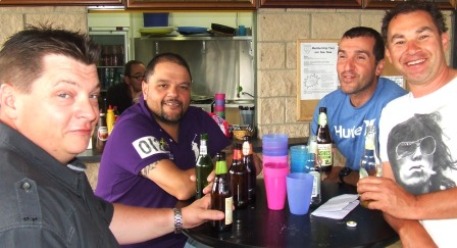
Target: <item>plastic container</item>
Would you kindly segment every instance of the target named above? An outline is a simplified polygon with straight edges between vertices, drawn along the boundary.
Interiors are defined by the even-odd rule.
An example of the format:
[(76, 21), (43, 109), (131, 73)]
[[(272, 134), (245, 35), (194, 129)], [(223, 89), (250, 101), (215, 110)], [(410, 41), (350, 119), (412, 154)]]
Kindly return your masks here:
[(168, 26), (168, 19), (169, 13), (143, 13), (144, 28), (145, 27), (153, 27)]
[(262, 136), (262, 151), (263, 155), (272, 156), (287, 156), (289, 151), (288, 150), (288, 136), (285, 134), (267, 134)]

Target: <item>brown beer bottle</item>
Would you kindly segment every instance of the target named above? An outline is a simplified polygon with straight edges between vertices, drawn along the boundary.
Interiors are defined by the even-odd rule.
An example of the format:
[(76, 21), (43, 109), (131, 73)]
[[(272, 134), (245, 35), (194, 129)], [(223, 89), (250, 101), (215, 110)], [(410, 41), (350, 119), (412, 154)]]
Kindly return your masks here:
[(241, 143), (234, 143), (233, 148), (233, 152), (232, 163), (229, 170), (230, 180), (231, 189), (233, 197), (233, 201), (236, 209), (245, 208), (248, 204), (248, 172), (246, 166), (245, 167), (242, 160), (241, 147)]
[(196, 198), (198, 199), (204, 196), (203, 190), (208, 184), (207, 178), (213, 169), (213, 163), (207, 148), (208, 134), (203, 132), (200, 136), (200, 146), (199, 155), (196, 162)]
[(321, 172), (329, 173), (331, 170), (333, 165), (333, 161), (332, 140), (330, 134), (330, 132), (327, 121), (327, 111), (326, 107), (320, 107), (319, 110), (318, 124), (316, 136), (317, 148), (317, 153), (316, 155), (317, 159), (317, 163)]
[(98, 125), (96, 132), (96, 136), (97, 135), (95, 147), (98, 152), (101, 153), (103, 152), (104, 148), (108, 138), (108, 130), (107, 126), (106, 115), (105, 113), (101, 111), (100, 114)]
[(225, 153), (221, 152), (216, 154), (215, 178), (213, 184), (211, 195), (211, 209), (219, 210), (225, 213), (225, 218), (221, 220), (213, 221), (212, 223), (214, 228), (218, 231), (225, 231), (230, 229), (232, 225), (233, 219), (233, 199), (230, 186), (229, 176), (227, 172), (227, 166), (225, 158)]
[(255, 204), (256, 196), (256, 187), (257, 173), (256, 168), (254, 163), (253, 146), (251, 140), (249, 136), (245, 136), (243, 139), (242, 148), (242, 156), (243, 164), (246, 168), (248, 175), (248, 203), (251, 204)]

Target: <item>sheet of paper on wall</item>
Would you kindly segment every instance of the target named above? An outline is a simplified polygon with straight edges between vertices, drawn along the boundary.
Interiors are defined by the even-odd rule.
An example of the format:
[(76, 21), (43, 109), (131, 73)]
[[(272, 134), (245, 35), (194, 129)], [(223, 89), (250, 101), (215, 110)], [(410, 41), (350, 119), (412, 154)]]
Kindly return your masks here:
[(402, 76), (397, 75), (395, 76), (396, 75), (391, 76), (383, 75), (382, 77), (388, 78), (389, 79), (393, 81), (400, 86), (400, 87), (405, 88), (405, 86), (404, 77)]
[(335, 42), (314, 42), (306, 43), (300, 43), (299, 63), (300, 75), (300, 91), (301, 100), (316, 100), (320, 99), (324, 96), (337, 88), (338, 80), (336, 68), (338, 48), (338, 44)]

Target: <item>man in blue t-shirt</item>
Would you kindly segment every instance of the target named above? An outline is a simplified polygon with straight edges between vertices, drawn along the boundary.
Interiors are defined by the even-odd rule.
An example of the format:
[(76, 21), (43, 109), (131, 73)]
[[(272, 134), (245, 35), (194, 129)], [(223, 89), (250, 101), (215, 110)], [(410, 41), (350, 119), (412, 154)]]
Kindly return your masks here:
[(327, 107), (328, 124), (330, 129), (331, 137), (338, 151), (345, 159), (345, 165), (335, 161), (332, 170), (324, 180), (346, 183), (355, 185), (359, 178), (360, 159), (364, 150), (364, 134), (367, 123), (374, 123), (377, 128), (379, 117), (384, 106), (393, 99), (406, 94), (405, 90), (390, 80), (380, 77), (384, 67), (384, 57), (385, 47), (382, 37), (376, 30), (366, 27), (354, 27), (344, 33), (339, 43), (337, 69), (340, 87), (322, 98), (315, 110), (311, 128), (311, 133), (316, 134), (319, 107)]
[[(191, 94), (191, 74), (188, 65), (184, 59), (178, 55), (170, 53), (160, 54), (153, 58), (146, 68), (145, 76), (142, 87), (143, 93), (138, 103), (125, 110), (116, 123), (105, 147), (101, 160), (98, 181), (95, 194), (111, 202), (117, 202), (129, 205), (157, 208), (175, 207), (178, 200), (186, 200), (192, 197), (196, 191), (195, 182), (191, 181), (190, 177), (195, 174), (195, 164), (199, 153), (200, 133), (208, 133), (208, 152), (212, 156), (228, 146), (230, 142), (210, 115), (199, 108), (189, 106)], [(186, 240), (185, 235), (172, 233), (146, 242), (122, 247), (183, 247)]]

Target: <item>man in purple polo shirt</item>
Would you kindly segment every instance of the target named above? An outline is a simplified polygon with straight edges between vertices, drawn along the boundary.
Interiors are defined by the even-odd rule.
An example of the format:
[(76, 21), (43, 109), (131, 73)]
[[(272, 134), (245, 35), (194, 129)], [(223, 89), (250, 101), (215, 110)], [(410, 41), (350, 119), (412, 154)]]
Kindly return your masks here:
[[(142, 85), (143, 94), (139, 102), (126, 110), (117, 121), (104, 150), (101, 161), (98, 182), (95, 194), (111, 202), (118, 202), (130, 205), (159, 208), (174, 207), (178, 200), (185, 200), (191, 198), (196, 192), (195, 183), (189, 179), (195, 174), (195, 164), (199, 151), (200, 133), (208, 133), (208, 151), (212, 157), (219, 151), (227, 147), (230, 143), (214, 120), (205, 112), (199, 108), (189, 106), (191, 94), (191, 75), (189, 67), (186, 61), (178, 55), (170, 53), (166, 53), (155, 56), (148, 65)], [(169, 234), (143, 243), (135, 244), (126, 247), (183, 247), (187, 238), (182, 234)]]

